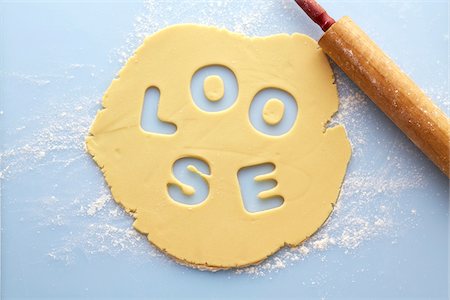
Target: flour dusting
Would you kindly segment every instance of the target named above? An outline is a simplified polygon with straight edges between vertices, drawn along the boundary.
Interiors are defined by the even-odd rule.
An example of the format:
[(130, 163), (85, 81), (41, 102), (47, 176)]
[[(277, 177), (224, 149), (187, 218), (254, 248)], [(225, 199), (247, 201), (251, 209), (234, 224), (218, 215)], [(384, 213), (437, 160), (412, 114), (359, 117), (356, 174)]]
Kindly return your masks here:
[[(52, 259), (68, 264), (76, 260), (76, 251), (88, 256), (103, 254), (123, 257), (139, 263), (146, 259), (169, 259), (147, 242), (146, 237), (136, 232), (132, 227), (133, 218), (125, 212), (114, 202), (99, 170), (85, 150), (84, 141), (96, 112), (100, 107), (100, 101), (103, 89), (80, 90), (74, 89), (70, 94), (57, 89), (59, 85), (74, 85), (76, 81), (103, 75), (103, 71), (94, 65), (74, 63), (67, 66), (56, 75), (0, 73), (0, 79), (17, 80), (27, 88), (52, 88), (58, 93), (46, 95), (50, 106), (37, 112), (32, 119), (20, 120), (18, 127), (5, 133), (6, 137), (15, 142), (4, 144), (1, 154), (0, 178), (4, 184), (25, 178), (30, 174), (45, 174), (45, 170), (50, 169), (60, 175), (59, 179), (36, 199), (28, 199), (40, 203), (40, 211), (32, 213), (32, 220), (37, 222), (36, 232), (58, 229), (62, 232), (59, 240), (49, 246), (46, 254)], [(333, 65), (340, 97), (340, 109), (329, 125), (342, 124), (346, 127), (353, 149), (352, 159), (334, 212), (323, 227), (311, 238), (297, 247), (283, 249), (258, 265), (232, 271), (233, 274), (248, 274), (252, 276), (264, 276), (301, 262), (311, 256), (318, 256), (325, 261), (327, 250), (336, 248), (351, 256), (365, 242), (378, 238), (389, 239), (394, 244), (396, 235), (406, 228), (414, 226), (414, 218), (421, 212), (415, 208), (402, 210), (397, 196), (404, 191), (413, 192), (429, 185), (423, 169), (416, 162), (424, 159), (417, 149), (392, 126), (386, 129), (385, 118), (363, 94)], [(221, 1), (193, 2), (189, 9), (199, 9), (194, 18), (188, 11), (176, 9), (177, 3), (152, 1), (146, 2), (142, 13), (136, 17), (133, 30), (124, 39), (123, 46), (111, 51), (110, 64), (118, 65), (125, 63), (146, 36), (170, 24), (163, 16), (174, 13), (179, 22), (191, 22), (224, 27), (232, 31), (253, 35), (261, 28), (270, 28), (273, 33), (282, 31), (271, 18), (293, 18), (297, 9), (292, 1), (282, 1), (282, 6), (275, 2), (259, 1), (258, 8), (251, 11), (236, 8), (231, 1)], [(425, 89), (430, 96), (441, 104), (447, 112), (450, 108), (447, 90), (438, 86)], [(60, 186), (75, 177), (80, 181), (80, 189), (76, 192), (65, 192)], [(377, 165), (367, 158), (377, 154)], [(275, 6), (279, 7), (279, 15), (271, 16)], [(392, 218), (399, 213), (406, 215), (401, 219)], [(27, 222), (31, 220), (22, 217), (20, 221)]]
[(106, 194), (101, 195), (98, 199), (88, 205), (88, 207), (86, 211), (87, 215), (92, 216), (104, 208), (106, 203), (111, 200), (111, 196), (110, 195), (105, 193)]

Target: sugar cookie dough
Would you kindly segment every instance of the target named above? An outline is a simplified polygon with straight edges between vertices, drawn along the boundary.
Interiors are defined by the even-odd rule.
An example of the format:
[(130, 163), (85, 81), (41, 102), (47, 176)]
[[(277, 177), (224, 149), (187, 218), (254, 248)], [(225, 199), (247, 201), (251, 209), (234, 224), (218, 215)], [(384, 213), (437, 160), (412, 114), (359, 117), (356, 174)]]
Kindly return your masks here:
[(222, 80), (220, 77), (216, 75), (212, 75), (205, 78), (204, 85), (204, 92), (207, 99), (211, 101), (217, 101), (221, 99), (223, 97), (224, 93), (224, 85)]
[(283, 117), (284, 115), (284, 106), (283, 102), (275, 98), (272, 98), (268, 100), (264, 106), (263, 114), (263, 118), (266, 123), (270, 125), (275, 125), (279, 123)]
[[(351, 153), (351, 148), (343, 126), (324, 127), (338, 108), (337, 88), (333, 83), (333, 74), (327, 59), (315, 41), (304, 35), (298, 34), (251, 38), (221, 29), (196, 25), (175, 25), (149, 36), (128, 61), (106, 92), (103, 99), (103, 109), (99, 111), (87, 137), (87, 149), (101, 169), (116, 201), (128, 211), (134, 212), (136, 230), (146, 235), (151, 243), (178, 260), (190, 264), (218, 268), (238, 267), (258, 263), (285, 245), (298, 245), (317, 231), (329, 216), (337, 199)], [(278, 89), (291, 96), (297, 104), (298, 112), (289, 130), (281, 135), (269, 135), (253, 127), (249, 119), (249, 110), (255, 95), (267, 89)], [(261, 164), (273, 164), (274, 170), (269, 174), (258, 176), (256, 180), (274, 179), (278, 184), (272, 189), (260, 194), (259, 202), (272, 195), (281, 196), (284, 201), (280, 207), (257, 212), (249, 212), (245, 209), (238, 180), (238, 170)], [(209, 87), (199, 95), (210, 97), (217, 111), (204, 111), (194, 100), (190, 85), (194, 74), (199, 70), (210, 66), (221, 66), (234, 74), (238, 87), (236, 98), (227, 93), (227, 80), (213, 77), (206, 80)], [(173, 167), (176, 162), (182, 163), (184, 158), (194, 158), (200, 162), (185, 169), (195, 174), (197, 179), (210, 188), (201, 203), (187, 204), (176, 201), (169, 195), (168, 185), (179, 186), (184, 194), (195, 193), (195, 187), (180, 181), (173, 173)], [(162, 122), (174, 124), (177, 130), (172, 134), (144, 131), (140, 125), (145, 93), (152, 86), (160, 91), (157, 118)], [(274, 128), (282, 123), (288, 112), (279, 100), (267, 100), (261, 116)], [(226, 105), (220, 106), (222, 101), (231, 101)]]

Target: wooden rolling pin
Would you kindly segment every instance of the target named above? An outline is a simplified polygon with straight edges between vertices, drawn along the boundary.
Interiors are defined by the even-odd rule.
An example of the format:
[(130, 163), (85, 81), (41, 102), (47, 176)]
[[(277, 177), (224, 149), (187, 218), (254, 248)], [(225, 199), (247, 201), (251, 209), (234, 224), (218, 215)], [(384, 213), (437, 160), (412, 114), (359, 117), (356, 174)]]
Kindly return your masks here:
[(348, 17), (344, 17), (336, 22), (329, 16), (322, 7), (313, 0), (296, 0), (297, 3), (314, 22), (321, 26), (325, 33), (318, 42), (325, 53), (331, 57), (334, 61), (410, 139), (419, 148), (434, 162), (437, 167), (449, 177), (450, 129), (450, 120), (400, 68)]

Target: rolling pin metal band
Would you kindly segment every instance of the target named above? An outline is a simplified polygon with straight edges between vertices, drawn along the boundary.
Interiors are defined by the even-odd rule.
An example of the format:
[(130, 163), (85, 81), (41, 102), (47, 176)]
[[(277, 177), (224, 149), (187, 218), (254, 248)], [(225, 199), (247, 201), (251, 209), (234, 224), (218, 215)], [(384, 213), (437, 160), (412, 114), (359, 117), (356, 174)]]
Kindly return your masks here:
[(336, 63), (376, 104), (444, 173), (449, 177), (450, 129), (450, 122), (448, 118), (402, 70), (348, 17), (344, 17), (331, 26), (319, 41), (319, 45)]

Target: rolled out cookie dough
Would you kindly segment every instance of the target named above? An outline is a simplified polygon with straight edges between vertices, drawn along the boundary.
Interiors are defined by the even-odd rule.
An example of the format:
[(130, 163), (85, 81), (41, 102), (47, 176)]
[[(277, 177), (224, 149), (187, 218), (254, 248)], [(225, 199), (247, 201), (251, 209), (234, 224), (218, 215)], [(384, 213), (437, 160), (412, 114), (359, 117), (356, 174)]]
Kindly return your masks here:
[[(175, 25), (149, 36), (128, 61), (106, 92), (103, 99), (103, 109), (99, 111), (87, 137), (87, 149), (102, 170), (115, 200), (127, 210), (134, 212), (136, 230), (146, 235), (151, 243), (182, 262), (215, 268), (238, 267), (258, 263), (285, 245), (298, 245), (317, 231), (329, 216), (337, 199), (351, 153), (351, 149), (344, 127), (325, 128), (326, 123), (338, 108), (337, 88), (333, 83), (333, 74), (327, 59), (315, 41), (304, 35), (298, 34), (251, 38), (216, 28), (196, 25)], [(268, 89), (281, 90), (293, 97), (299, 109), (291, 129), (280, 135), (270, 135), (255, 128), (249, 120), (249, 109), (257, 94)], [(238, 87), (238, 94), (230, 103), (216, 111), (206, 111), (197, 105), (190, 87), (193, 74), (207, 66), (220, 66), (234, 73)], [(238, 176), (239, 169), (268, 163), (274, 166), (273, 172), (254, 179), (262, 181), (272, 178), (277, 184), (273, 189), (260, 193), (258, 201), (265, 201), (272, 196), (280, 196), (283, 200), (281, 207), (250, 213), (244, 206)], [(186, 157), (200, 160), (206, 165), (203, 170), (191, 165), (186, 168), (210, 188), (208, 194), (202, 202), (191, 205), (174, 201), (168, 191), (168, 185), (178, 186), (185, 195), (195, 193), (195, 188), (180, 181), (172, 172), (175, 162)], [(144, 131), (140, 125), (145, 93), (149, 87), (156, 87), (160, 93), (156, 117), (162, 122), (174, 124), (177, 130), (171, 134)], [(289, 112), (270, 96), (260, 113), (269, 126), (277, 126)], [(206, 85), (213, 86), (213, 92), (204, 86), (201, 94), (211, 97), (212, 104), (227, 100), (227, 82), (214, 77), (206, 80)]]

